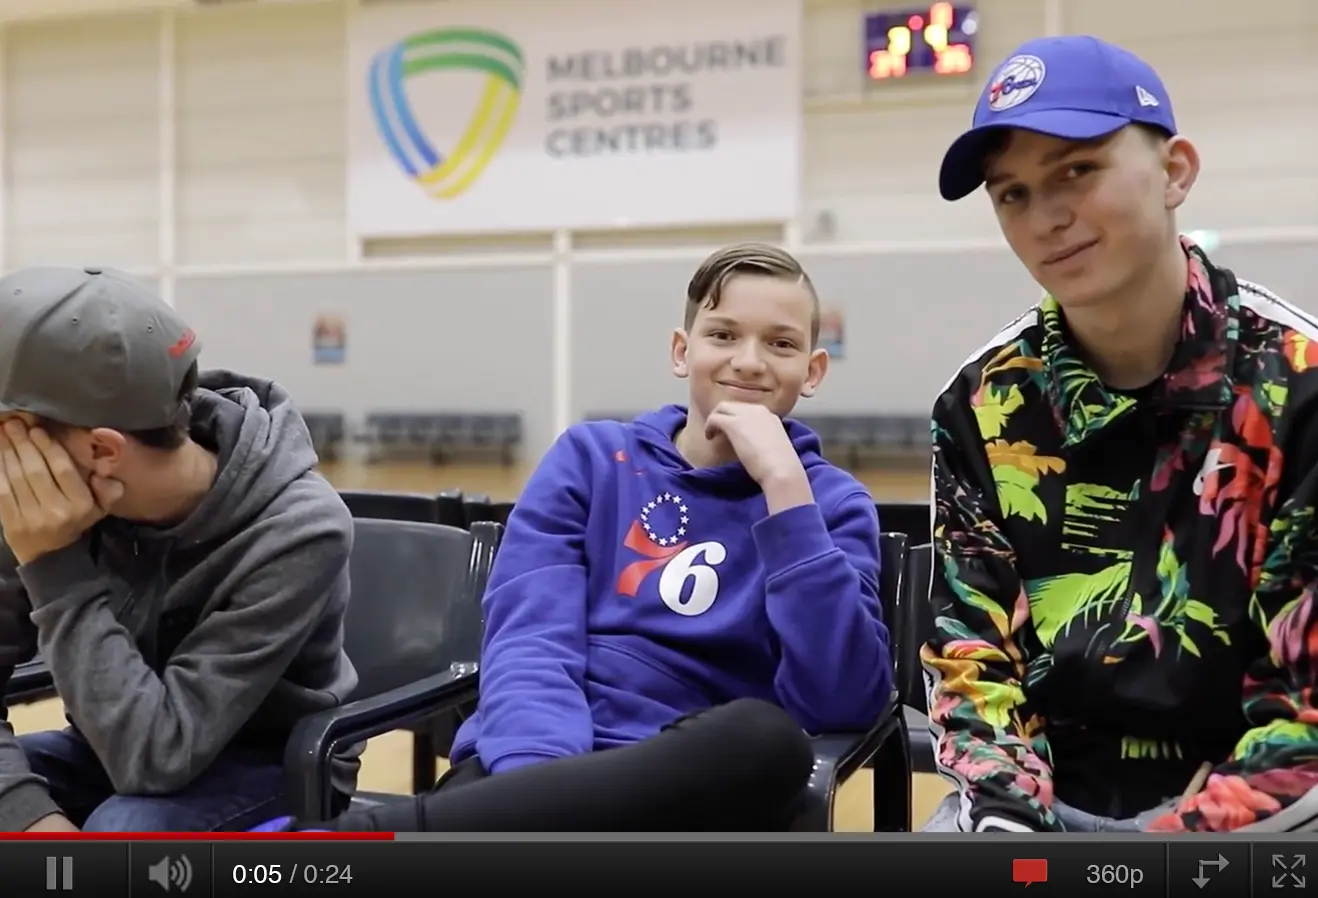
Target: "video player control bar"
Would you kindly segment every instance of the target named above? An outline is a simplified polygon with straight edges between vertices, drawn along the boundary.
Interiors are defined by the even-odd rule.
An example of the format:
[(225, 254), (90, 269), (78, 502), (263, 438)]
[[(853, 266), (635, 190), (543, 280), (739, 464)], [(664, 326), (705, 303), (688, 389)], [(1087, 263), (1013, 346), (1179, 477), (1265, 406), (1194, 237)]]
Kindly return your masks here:
[(612, 898), (637, 886), (676, 893), (772, 890), (797, 893), (876, 888), (885, 895), (928, 895), (934, 891), (973, 888), (976, 894), (1036, 898), (1126, 895), (1153, 898), (1307, 898), (1318, 893), (1318, 841), (1251, 842), (1231, 839), (1109, 840), (1038, 836), (1009, 842), (971, 837), (874, 841), (840, 835), (830, 840), (792, 841), (432, 841), (363, 842), (343, 841), (0, 841), (4, 897), (89, 898), (233, 898), (279, 894), (288, 898), (376, 896), (383, 891), (406, 889), (425, 895), (470, 890), (570, 888), (578, 898), (595, 894)]

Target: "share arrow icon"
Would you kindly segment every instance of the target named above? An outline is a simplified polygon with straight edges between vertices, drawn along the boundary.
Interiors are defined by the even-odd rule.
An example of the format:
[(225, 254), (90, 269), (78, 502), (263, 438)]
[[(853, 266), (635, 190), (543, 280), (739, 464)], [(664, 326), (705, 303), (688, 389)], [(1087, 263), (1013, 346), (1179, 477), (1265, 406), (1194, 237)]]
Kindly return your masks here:
[(1228, 866), (1228, 861), (1223, 855), (1219, 854), (1216, 860), (1199, 860), (1199, 875), (1191, 880), (1202, 890), (1210, 881), (1210, 879), (1205, 873), (1205, 867), (1215, 867), (1219, 873)]

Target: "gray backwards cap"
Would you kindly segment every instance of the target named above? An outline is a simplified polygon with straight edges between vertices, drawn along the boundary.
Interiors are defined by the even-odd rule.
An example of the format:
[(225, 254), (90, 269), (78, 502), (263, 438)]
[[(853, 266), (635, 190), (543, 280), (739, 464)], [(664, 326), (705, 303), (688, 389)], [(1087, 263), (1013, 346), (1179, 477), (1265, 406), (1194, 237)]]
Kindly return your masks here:
[(201, 348), (194, 332), (152, 289), (126, 273), (109, 268), (33, 267), (0, 278), (0, 412), (23, 411), (77, 427), (108, 427), (129, 432), (173, 426), (183, 411), (177, 395)]

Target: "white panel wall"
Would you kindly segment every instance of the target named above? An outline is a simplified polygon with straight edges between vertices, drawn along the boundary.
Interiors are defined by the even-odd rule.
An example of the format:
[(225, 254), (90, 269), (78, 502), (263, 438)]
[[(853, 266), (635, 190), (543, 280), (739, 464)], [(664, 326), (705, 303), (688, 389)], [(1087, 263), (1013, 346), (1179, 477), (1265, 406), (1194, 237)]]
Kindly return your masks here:
[(177, 20), (177, 246), (180, 265), (202, 265), (345, 259), (345, 168), (346, 28), (344, 8), (338, 3), (284, 6), (252, 5), (180, 15)]
[[(96, 259), (144, 269), (210, 269), (268, 265), (339, 266), (359, 259), (345, 226), (347, 0), (307, 0), (166, 13), (6, 26), (0, 98), (4, 103), (3, 265)], [(936, 193), (936, 168), (947, 143), (968, 123), (974, 99), (996, 60), (1030, 37), (1058, 30), (1096, 33), (1127, 45), (1162, 69), (1184, 129), (1201, 143), (1206, 171), (1182, 220), (1183, 227), (1226, 230), (1318, 227), (1318, 173), (1306, 158), (1318, 131), (1318, 0), (1273, 0), (1271, 18), (1255, 18), (1255, 5), (1191, 0), (981, 0), (980, 72), (966, 81), (883, 84), (865, 94), (860, 45), (861, 19), (867, 9), (911, 7), (911, 0), (806, 0), (807, 121), (803, 219), (797, 232), (812, 242), (840, 244), (922, 241), (931, 244), (999, 241), (996, 225), (985, 202), (943, 203)], [(824, 212), (833, 228), (818, 227)]]
[(26, 21), (64, 19), (82, 16), (113, 14), (131, 11), (143, 11), (191, 6), (196, 0), (0, 0), (0, 21)]
[(1266, 3), (1234, 2), (1211, 3), (1198, 0), (1110, 0), (1072, 3), (1066, 15), (1067, 30), (1097, 34), (1121, 44), (1154, 64), (1168, 87), (1181, 131), (1195, 141), (1203, 157), (1203, 174), (1182, 217), (1185, 228), (1259, 228), (1318, 224), (1318, 169), (1313, 162), (1318, 133), (1318, 5), (1314, 0), (1272, 0)]
[(987, 204), (971, 198), (956, 204), (944, 203), (936, 192), (937, 167), (949, 142), (968, 125), (976, 96), (995, 64), (1021, 42), (1057, 29), (1070, 33), (1092, 33), (1123, 45), (1154, 65), (1167, 82), (1182, 131), (1196, 139), (1204, 157), (1204, 173), (1182, 218), (1182, 227), (1227, 230), (1318, 225), (1318, 171), (1310, 161), (1318, 129), (1318, 1), (1272, 0), (1268, 16), (1259, 4), (1186, 0), (1059, 0), (1051, 5), (1045, 0), (981, 0), (980, 70), (972, 85), (880, 85), (861, 103), (861, 20), (866, 9), (911, 9), (911, 2), (875, 3), (864, 0), (810, 0), (807, 18), (808, 78), (804, 233), (826, 241), (816, 226), (820, 212), (830, 213), (837, 241), (995, 240), (999, 234)]
[(17, 25), (7, 29), (4, 73), (6, 157), (5, 226), (5, 265), (96, 260), (125, 267), (154, 268), (158, 254), (160, 161), (159, 154), (159, 25), (156, 16), (135, 16), (86, 21)]

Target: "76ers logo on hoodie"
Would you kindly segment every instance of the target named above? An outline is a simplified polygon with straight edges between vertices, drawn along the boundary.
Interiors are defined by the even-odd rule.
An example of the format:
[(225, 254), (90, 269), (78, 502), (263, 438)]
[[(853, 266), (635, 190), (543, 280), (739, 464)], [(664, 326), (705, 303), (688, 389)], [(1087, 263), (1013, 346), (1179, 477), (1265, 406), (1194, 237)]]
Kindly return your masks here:
[(633, 562), (623, 569), (617, 584), (617, 592), (634, 598), (645, 579), (656, 570), (661, 569), (658, 592), (665, 606), (682, 616), (697, 616), (709, 610), (718, 598), (719, 582), (716, 566), (724, 562), (727, 556), (726, 547), (715, 541), (692, 543), (687, 540), (690, 524), (690, 509), (681, 495), (665, 492), (643, 505), (624, 540), (625, 547), (644, 556), (645, 560)]

